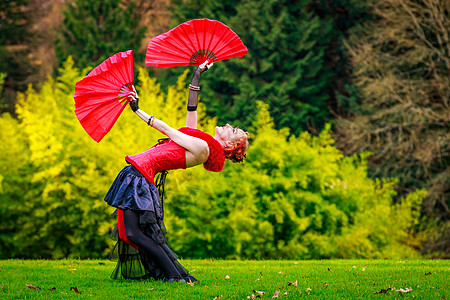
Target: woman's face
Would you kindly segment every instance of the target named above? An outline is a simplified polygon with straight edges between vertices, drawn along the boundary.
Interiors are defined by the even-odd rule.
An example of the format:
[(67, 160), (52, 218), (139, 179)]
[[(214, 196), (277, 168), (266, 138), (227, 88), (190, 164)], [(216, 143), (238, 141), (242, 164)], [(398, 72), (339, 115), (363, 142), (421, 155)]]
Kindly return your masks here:
[(223, 141), (232, 145), (246, 136), (245, 132), (241, 129), (237, 128), (233, 128), (231, 125), (227, 124), (224, 126), (216, 126), (215, 129), (215, 135)]

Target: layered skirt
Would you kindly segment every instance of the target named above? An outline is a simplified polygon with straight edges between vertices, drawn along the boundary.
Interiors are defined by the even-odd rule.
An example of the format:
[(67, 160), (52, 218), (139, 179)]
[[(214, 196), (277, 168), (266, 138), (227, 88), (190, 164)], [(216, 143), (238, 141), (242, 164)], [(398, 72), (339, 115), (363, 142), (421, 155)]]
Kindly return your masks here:
[[(110, 205), (118, 209), (125, 210), (130, 209), (139, 213), (139, 225), (144, 235), (154, 240), (166, 253), (183, 278), (188, 282), (193, 282), (197, 281), (178, 261), (177, 255), (169, 248), (166, 237), (167, 232), (163, 221), (164, 213), (159, 191), (157, 187), (149, 181), (132, 165), (128, 165), (119, 173), (105, 197), (105, 201)], [(142, 250), (137, 250), (119, 238), (118, 229), (117, 225), (110, 236), (118, 240), (111, 254), (110, 259), (117, 260), (117, 265), (110, 277), (114, 279), (142, 279), (153, 278), (157, 280), (167, 280), (169, 279), (162, 269), (158, 267), (158, 263), (148, 254)], [(112, 215), (117, 219), (117, 209)]]

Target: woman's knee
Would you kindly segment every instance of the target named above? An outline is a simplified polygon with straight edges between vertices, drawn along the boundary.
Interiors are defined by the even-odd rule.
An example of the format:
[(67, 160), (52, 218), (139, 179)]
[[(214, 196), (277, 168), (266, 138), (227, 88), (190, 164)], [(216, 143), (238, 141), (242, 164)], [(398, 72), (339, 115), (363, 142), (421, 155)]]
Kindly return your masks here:
[(142, 234), (139, 228), (139, 223), (138, 216), (134, 211), (128, 210), (124, 210), (123, 213), (125, 232), (126, 239), (134, 243), (140, 239), (140, 235)]
[(141, 233), (134, 230), (126, 230), (126, 236), (129, 241), (135, 244), (139, 243)]

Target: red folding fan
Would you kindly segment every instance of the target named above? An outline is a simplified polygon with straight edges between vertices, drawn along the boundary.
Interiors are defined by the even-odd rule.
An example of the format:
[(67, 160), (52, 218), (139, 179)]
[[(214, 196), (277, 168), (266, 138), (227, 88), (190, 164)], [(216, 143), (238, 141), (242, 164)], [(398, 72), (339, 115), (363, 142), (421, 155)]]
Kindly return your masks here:
[(239, 56), (241, 58), (247, 53), (247, 49), (237, 34), (232, 31), (229, 27), (218, 21), (206, 19), (195, 19), (184, 23), (161, 35), (152, 38), (147, 48), (147, 50), (145, 62), (147, 66), (166, 67), (179, 66), (200, 65), (205, 61), (214, 62)]
[(75, 101), (75, 113), (78, 119), (85, 130), (94, 140), (98, 142), (109, 132), (128, 103), (130, 95), (134, 90), (134, 50), (117, 53), (106, 60), (94, 69), (83, 79), (76, 84), (74, 97)]

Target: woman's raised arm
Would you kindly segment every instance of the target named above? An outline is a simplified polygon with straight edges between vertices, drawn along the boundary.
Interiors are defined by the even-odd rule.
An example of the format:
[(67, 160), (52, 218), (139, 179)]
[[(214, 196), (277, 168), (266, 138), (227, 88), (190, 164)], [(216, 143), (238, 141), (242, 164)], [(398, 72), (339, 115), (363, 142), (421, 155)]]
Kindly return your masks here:
[(206, 61), (195, 69), (193, 77), (189, 86), (189, 94), (187, 107), (186, 126), (192, 128), (197, 128), (197, 115), (198, 97), (198, 93), (200, 89), (199, 82), (201, 73), (202, 73), (212, 67), (213, 63), (208, 64), (208, 61)]

